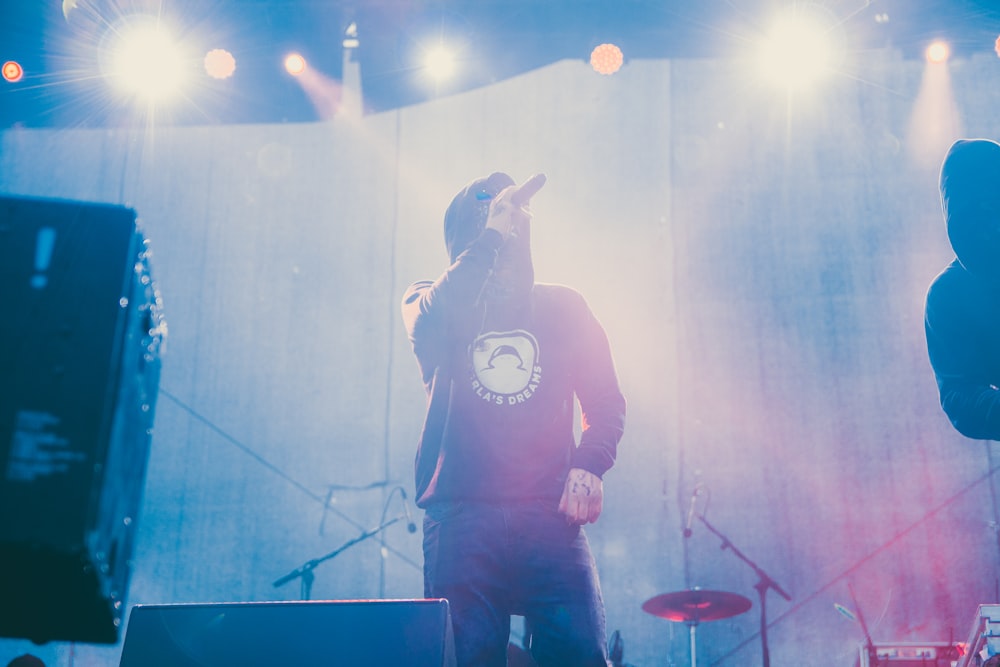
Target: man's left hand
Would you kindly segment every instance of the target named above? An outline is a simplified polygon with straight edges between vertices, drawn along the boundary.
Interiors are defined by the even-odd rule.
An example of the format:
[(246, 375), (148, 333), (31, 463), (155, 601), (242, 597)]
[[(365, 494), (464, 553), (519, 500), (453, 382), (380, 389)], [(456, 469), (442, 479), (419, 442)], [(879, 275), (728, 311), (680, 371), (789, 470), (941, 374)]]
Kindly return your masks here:
[(574, 467), (569, 472), (559, 506), (559, 511), (566, 515), (568, 522), (578, 525), (595, 522), (601, 514), (603, 506), (603, 484), (601, 478), (588, 471)]

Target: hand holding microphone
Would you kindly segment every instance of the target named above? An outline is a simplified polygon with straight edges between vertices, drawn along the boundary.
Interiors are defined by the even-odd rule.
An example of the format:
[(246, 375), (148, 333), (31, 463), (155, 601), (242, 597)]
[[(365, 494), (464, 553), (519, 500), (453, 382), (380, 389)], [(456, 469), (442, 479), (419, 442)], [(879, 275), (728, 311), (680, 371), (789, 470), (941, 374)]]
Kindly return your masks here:
[(498, 193), (491, 203), (486, 228), (493, 229), (499, 232), (505, 241), (512, 236), (516, 237), (519, 229), (530, 220), (530, 214), (526, 208), (532, 196), (540, 190), (547, 180), (545, 174), (535, 174), (520, 185), (509, 186)]

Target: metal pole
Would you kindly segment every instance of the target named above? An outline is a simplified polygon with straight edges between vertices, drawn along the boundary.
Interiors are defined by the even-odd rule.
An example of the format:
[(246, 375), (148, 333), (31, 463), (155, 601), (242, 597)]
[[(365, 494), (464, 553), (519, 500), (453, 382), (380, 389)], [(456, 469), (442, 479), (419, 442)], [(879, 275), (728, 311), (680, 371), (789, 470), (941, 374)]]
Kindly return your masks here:
[(691, 667), (697, 667), (696, 644), (696, 629), (697, 623), (691, 622), (693, 623), (689, 623), (690, 649), (690, 661)]

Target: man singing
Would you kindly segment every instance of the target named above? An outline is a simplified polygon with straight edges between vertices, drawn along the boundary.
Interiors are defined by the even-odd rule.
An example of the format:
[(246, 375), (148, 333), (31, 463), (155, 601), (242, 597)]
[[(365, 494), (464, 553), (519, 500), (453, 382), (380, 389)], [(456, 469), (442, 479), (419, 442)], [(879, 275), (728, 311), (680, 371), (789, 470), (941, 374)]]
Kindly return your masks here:
[[(424, 509), (424, 595), (449, 599), (459, 667), (505, 666), (511, 615), (522, 615), (531, 631), (530, 650), (539, 667), (605, 667), (607, 663), (604, 610), (596, 568), (582, 525), (599, 519), (603, 501), (603, 475), (612, 467), (624, 428), (625, 406), (605, 332), (579, 292), (565, 286), (535, 283), (530, 251), (529, 199), (544, 185), (545, 177), (537, 174), (518, 187), (507, 174), (495, 173), (472, 182), (457, 194), (445, 213), (444, 233), (451, 264), (437, 280), (413, 283), (403, 299), (403, 316), (428, 395), (427, 410), (416, 457), (417, 504)], [(577, 399), (582, 413), (582, 432), (577, 443), (572, 420)]]

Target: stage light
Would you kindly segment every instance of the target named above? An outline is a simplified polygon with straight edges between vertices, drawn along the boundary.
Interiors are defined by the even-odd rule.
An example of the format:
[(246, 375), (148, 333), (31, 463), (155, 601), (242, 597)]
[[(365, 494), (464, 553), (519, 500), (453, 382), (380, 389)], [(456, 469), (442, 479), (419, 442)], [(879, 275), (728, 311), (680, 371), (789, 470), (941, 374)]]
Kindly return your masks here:
[(3, 63), (2, 70), (3, 78), (7, 81), (13, 83), (20, 81), (23, 77), (23, 69), (21, 65), (15, 61), (7, 61)]
[(449, 49), (442, 45), (437, 45), (429, 49), (425, 52), (423, 62), (425, 71), (429, 77), (437, 81), (443, 81), (449, 78), (455, 73), (456, 65), (454, 53)]
[[(933, 61), (928, 53), (928, 61), (922, 69), (920, 86), (912, 105), (910, 118), (904, 142), (910, 154), (910, 162), (930, 172), (940, 168), (941, 157), (957, 136), (964, 136), (962, 117), (956, 98), (951, 78), (950, 67)], [(947, 51), (947, 45), (941, 41), (941, 45)], [(935, 57), (940, 57), (947, 54), (940, 53)]]
[(944, 63), (949, 59), (951, 51), (948, 43), (941, 40), (936, 40), (929, 45), (925, 52), (926, 59), (929, 63), (936, 64), (940, 64)]
[(110, 47), (110, 63), (104, 72), (111, 82), (122, 91), (152, 101), (162, 100), (174, 94), (180, 89), (185, 73), (185, 57), (180, 47), (165, 28), (154, 19), (145, 20), (141, 18), (111, 32), (114, 40)]
[(304, 57), (297, 53), (292, 53), (287, 55), (284, 61), (284, 65), (287, 72), (293, 76), (299, 76), (304, 73), (307, 68), (307, 63)]
[(609, 75), (613, 74), (619, 70), (623, 63), (623, 54), (620, 48), (613, 44), (605, 43), (599, 45), (592, 50), (590, 57), (590, 64), (595, 71), (603, 75)]
[(773, 82), (790, 87), (802, 87), (830, 72), (834, 59), (834, 50), (829, 29), (817, 16), (796, 12), (783, 15), (776, 19), (761, 46), (759, 54), (759, 64), (763, 75)]
[(361, 45), (358, 37), (358, 30), (355, 22), (351, 22), (345, 30), (342, 46), (345, 49), (356, 49)]
[(233, 75), (236, 68), (236, 62), (234, 57), (231, 53), (224, 49), (213, 49), (207, 53), (204, 59), (204, 65), (206, 73), (211, 77), (217, 79), (226, 79)]
[(994, 44), (994, 50), (998, 57), (1000, 57), (1000, 36), (998, 36)]

